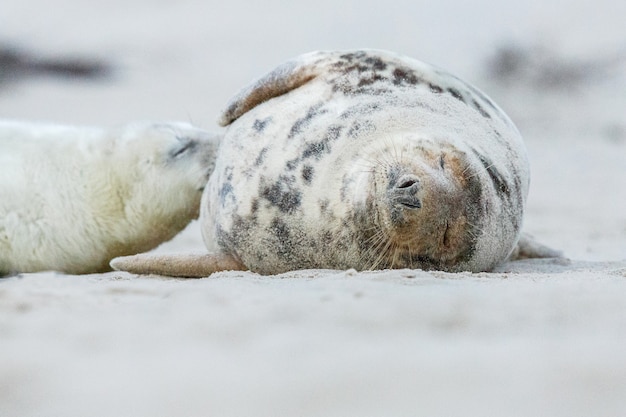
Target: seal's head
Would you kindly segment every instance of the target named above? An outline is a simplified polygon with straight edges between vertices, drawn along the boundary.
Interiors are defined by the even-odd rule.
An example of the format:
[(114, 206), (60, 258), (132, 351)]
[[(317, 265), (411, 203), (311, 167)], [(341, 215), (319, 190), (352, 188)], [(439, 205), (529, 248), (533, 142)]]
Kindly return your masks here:
[[(492, 262), (493, 255), (485, 253), (495, 250), (510, 251), (516, 243), (517, 232), (501, 234), (491, 223), (498, 220), (505, 230), (510, 220), (498, 194), (492, 189), (487, 168), (474, 153), (446, 141), (411, 138), (405, 135), (398, 140), (381, 141), (375, 148), (364, 151), (361, 167), (368, 167), (354, 173), (359, 179), (353, 182), (354, 218), (363, 234), (359, 249), (363, 269), (408, 268), (437, 269), (450, 271), (486, 269), (492, 265), (484, 265), (485, 261)], [(500, 238), (499, 248), (494, 248), (489, 242)]]
[[(506, 259), (519, 238), (529, 177), (528, 163), (523, 142), (514, 124), (485, 94), (454, 76), (427, 64), (386, 52), (366, 50), (349, 53), (323, 52), (308, 54), (283, 65), (245, 89), (232, 102), (219, 120), (227, 127), (222, 154), (235, 158), (245, 150), (251, 154), (246, 163), (217, 166), (224, 180), (242, 173), (247, 185), (257, 181), (259, 195), (231, 199), (238, 203), (214, 209), (215, 223), (228, 238), (217, 242), (224, 250), (238, 254), (246, 265), (265, 274), (299, 268), (320, 267), (372, 269), (408, 267), (452, 271), (486, 271)], [(271, 242), (272, 250), (253, 252), (236, 241), (244, 230), (255, 230), (258, 242)], [(263, 216), (253, 214), (253, 199), (268, 200), (270, 212)], [(268, 218), (279, 219), (286, 228), (262, 223)], [(211, 200), (223, 199), (222, 187), (216, 186)], [(229, 225), (247, 225), (227, 231)]]

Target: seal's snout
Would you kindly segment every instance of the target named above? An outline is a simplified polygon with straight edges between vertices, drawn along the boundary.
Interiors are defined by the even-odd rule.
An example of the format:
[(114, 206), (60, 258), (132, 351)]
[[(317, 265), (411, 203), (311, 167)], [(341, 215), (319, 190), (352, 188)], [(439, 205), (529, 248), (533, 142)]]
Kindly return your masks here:
[(414, 210), (420, 209), (422, 207), (421, 202), (418, 196), (418, 193), (420, 189), (420, 182), (417, 176), (413, 175), (404, 175), (397, 180), (394, 184), (390, 184), (389, 193), (389, 197), (390, 201), (407, 209)]

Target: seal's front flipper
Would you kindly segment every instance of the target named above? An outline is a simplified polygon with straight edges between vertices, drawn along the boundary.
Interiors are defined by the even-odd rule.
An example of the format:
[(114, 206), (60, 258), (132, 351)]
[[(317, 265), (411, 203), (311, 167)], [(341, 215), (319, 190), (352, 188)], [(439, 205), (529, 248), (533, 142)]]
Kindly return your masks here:
[(151, 274), (178, 277), (198, 278), (208, 276), (212, 273), (227, 270), (247, 270), (249, 269), (231, 255), (222, 253), (215, 253), (211, 254), (141, 254), (114, 258), (110, 263), (112, 268), (119, 271), (124, 271), (136, 274)]
[(530, 234), (522, 233), (519, 241), (513, 252), (509, 257), (508, 261), (512, 261), (531, 258), (563, 258), (564, 256), (561, 251), (555, 250), (536, 241)]
[(319, 76), (327, 73), (341, 58), (343, 51), (316, 51), (301, 55), (279, 66), (241, 90), (235, 97), (231, 99), (226, 108), (222, 113), (218, 121), (221, 126), (229, 125), (245, 113), (257, 106), (271, 99), (288, 93), (304, 85)]
[(262, 103), (273, 98), (287, 93), (305, 84), (317, 76), (319, 70), (314, 66), (309, 64), (310, 59), (303, 59), (300, 57), (294, 60), (286, 62), (240, 91), (229, 103), (227, 107), (223, 112), (218, 122), (222, 126), (228, 125), (253, 108)]

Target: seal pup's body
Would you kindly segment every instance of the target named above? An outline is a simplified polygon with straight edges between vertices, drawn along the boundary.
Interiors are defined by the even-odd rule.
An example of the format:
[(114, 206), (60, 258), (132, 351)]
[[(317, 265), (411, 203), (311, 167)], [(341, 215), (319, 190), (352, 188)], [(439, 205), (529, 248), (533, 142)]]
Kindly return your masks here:
[(1, 121), (0, 126), (0, 274), (53, 270), (77, 274), (110, 270), (109, 261), (114, 257), (149, 250), (172, 237), (198, 216), (199, 201), (209, 175), (213, 171), (217, 137), (184, 123), (136, 123), (109, 129)]
[[(241, 92), (227, 108), (219, 122), (228, 126), (216, 164), (201, 203), (201, 227), (208, 250), (206, 274), (219, 269), (214, 254), (240, 268), (266, 274), (309, 268), (354, 269), (416, 268), (452, 271), (486, 271), (506, 260), (519, 241), (530, 176), (529, 165), (521, 135), (504, 112), (477, 89), (447, 73), (422, 62), (383, 51), (366, 50), (349, 52), (318, 52), (304, 55), (283, 65)], [(156, 258), (140, 257), (116, 260), (113, 267), (143, 272)], [(552, 256), (550, 252), (525, 240), (525, 252), (535, 256)]]

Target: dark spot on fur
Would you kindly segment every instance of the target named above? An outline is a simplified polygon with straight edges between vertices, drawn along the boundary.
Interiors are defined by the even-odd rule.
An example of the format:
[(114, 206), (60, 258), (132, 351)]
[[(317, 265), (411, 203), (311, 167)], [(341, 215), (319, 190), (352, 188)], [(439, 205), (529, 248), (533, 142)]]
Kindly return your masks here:
[(363, 87), (368, 86), (375, 83), (375, 82), (385, 80), (385, 77), (382, 76), (378, 74), (374, 73), (374, 74), (368, 77), (364, 77), (360, 79), (358, 84), (356, 85), (359, 87)]
[(288, 136), (289, 139), (300, 133), (304, 127), (308, 126), (315, 117), (328, 112), (323, 107), (324, 103), (319, 103), (309, 108), (305, 116), (296, 120), (292, 126)]
[(504, 179), (502, 175), (497, 169), (491, 161), (474, 149), (472, 147), (472, 150), (479, 159), (482, 164), (489, 175), (495, 189), (498, 194), (502, 197), (510, 198), (510, 189), (508, 185)]
[(308, 238), (299, 227), (293, 228), (289, 222), (286, 222), (282, 216), (276, 216), (272, 220), (268, 228), (270, 235), (269, 245), (264, 250), (274, 252), (269, 255), (275, 258), (289, 269), (295, 268), (310, 268), (319, 267), (320, 262), (319, 258), (323, 256), (323, 251), (316, 250), (317, 244), (315, 240)]
[(302, 177), (304, 181), (305, 184), (310, 185), (314, 176), (314, 169), (313, 167), (309, 165), (305, 165), (302, 169)]
[(268, 147), (264, 147), (260, 152), (254, 163), (254, 166), (258, 167), (259, 166), (264, 162), (268, 149)]
[(272, 119), (273, 118), (269, 117), (267, 118), (262, 120), (256, 119), (253, 124), (253, 129), (257, 132), (261, 133), (272, 120)]
[(268, 229), (271, 236), (270, 245), (265, 250), (269, 249), (274, 252), (271, 256), (276, 256), (282, 262), (293, 265), (295, 263), (300, 264), (304, 264), (308, 261), (302, 255), (302, 251), (308, 244), (303, 237), (300, 230), (292, 230), (287, 222), (281, 216), (277, 216), (272, 219)]
[(336, 125), (330, 125), (326, 133), (325, 138), (326, 139), (330, 141), (334, 141), (338, 139), (339, 139), (342, 129), (343, 131), (344, 126), (334, 124)]
[(251, 208), (251, 212), (253, 215), (257, 213), (259, 208), (259, 202), (258, 198), (254, 198), (252, 201)]
[(237, 249), (241, 247), (241, 245), (248, 241), (250, 237), (252, 229), (257, 226), (256, 218), (246, 217), (245, 218), (238, 215), (234, 214), (232, 218), (232, 227), (229, 231), (224, 229), (221, 224), (216, 224), (216, 238), (217, 242), (220, 247), (227, 248), (233, 251), (233, 253), (237, 253)]
[(224, 169), (226, 180), (230, 182), (233, 178), (233, 170), (234, 170), (233, 166), (229, 166)]
[(324, 215), (327, 211), (329, 207), (330, 201), (327, 199), (322, 199), (318, 201), (318, 203), (320, 208), (320, 212)]
[(227, 203), (227, 199), (230, 199), (231, 203), (235, 201), (235, 198), (233, 194), (233, 189), (232, 185), (230, 181), (228, 181), (223, 183), (219, 191), (219, 196), (222, 207), (225, 207)]
[(351, 188), (354, 182), (354, 181), (351, 176), (347, 175), (349, 174), (344, 174), (344, 175), (342, 179), (342, 185), (340, 191), (340, 201), (345, 202), (348, 196), (348, 193), (351, 192)]
[(348, 62), (351, 62), (355, 60), (361, 59), (365, 57), (367, 53), (364, 51), (358, 51), (356, 52), (351, 52), (341, 55), (340, 58)]
[(472, 100), (472, 102), (473, 106), (477, 109), (482, 116), (486, 118), (491, 118), (490, 114), (486, 112), (482, 106), (475, 100)]
[[(412, 85), (418, 84), (420, 80), (415, 71), (407, 67), (397, 68), (393, 71), (389, 70), (390, 65), (383, 59), (369, 52), (363, 52), (345, 54), (340, 56), (338, 61), (333, 64), (335, 71), (340, 75), (331, 81), (334, 92), (342, 92), (348, 95), (375, 95), (373, 96), (388, 94), (394, 90), (390, 87), (392, 83), (397, 86)], [(357, 77), (345, 77), (350, 73), (357, 73)], [(387, 71), (392, 72), (391, 78)]]
[(385, 87), (377, 86), (375, 87), (363, 87), (357, 88), (349, 92), (350, 94), (357, 95), (366, 95), (379, 96), (391, 93), (392, 89)]
[(415, 85), (419, 83), (419, 79), (416, 75), (415, 72), (409, 69), (396, 68), (392, 74), (394, 78), (392, 83), (397, 86), (400, 85), (404, 85), (408, 84), (411, 85)]
[(378, 57), (369, 57), (365, 59), (365, 62), (371, 65), (372, 69), (376, 71), (382, 71), (386, 69), (387, 65), (383, 60)]
[(357, 119), (353, 123), (347, 133), (348, 137), (352, 139), (358, 138), (361, 134), (366, 133), (372, 133), (376, 130), (376, 126), (371, 121), (367, 120), (362, 121)]
[(275, 217), (272, 221), (271, 225), (271, 229), (273, 233), (283, 245), (289, 242), (290, 236), (290, 230), (287, 224), (279, 217)]
[(292, 176), (281, 175), (276, 182), (270, 185), (262, 185), (261, 191), (260, 195), (267, 200), (273, 205), (277, 207), (282, 213), (293, 213), (301, 206), (302, 193), (294, 186), (295, 178)]
[(429, 84), (430, 91), (438, 94), (443, 92), (443, 88), (437, 85), (430, 83)]
[(465, 100), (462, 95), (457, 89), (453, 88), (448, 88), (447, 91), (449, 93), (455, 98), (458, 100), (459, 100), (464, 103), (465, 103)]
[(374, 57), (368, 57), (366, 52), (362, 51), (354, 53), (349, 53), (341, 55), (338, 62), (334, 64), (335, 67), (340, 69), (345, 73), (355, 71), (360, 72), (371, 71), (381, 67), (381, 65), (385, 65), (380, 58)]
[(229, 248), (233, 248), (233, 244), (232, 240), (229, 235), (223, 228), (220, 224), (216, 224), (216, 239), (219, 245), (223, 247)]
[(319, 141), (309, 143), (305, 148), (302, 154), (302, 160), (307, 159), (312, 157), (318, 160), (321, 158), (324, 153), (330, 153), (331, 150), (330, 143), (336, 140), (340, 137), (343, 126), (337, 125), (331, 125), (322, 139)]
[(364, 103), (359, 103), (350, 107), (340, 115), (340, 119), (344, 119), (344, 120), (356, 115), (360, 115), (359, 116), (372, 114), (372, 113), (383, 110), (379, 103), (370, 103), (362, 104)]
[(486, 96), (483, 92), (474, 87), (470, 85), (468, 85), (468, 87), (473, 94), (477, 96), (485, 103), (496, 113), (500, 113), (500, 111), (490, 98)]
[(306, 147), (302, 154), (302, 159), (307, 159), (313, 157), (319, 160), (323, 153), (330, 153), (330, 147), (327, 140), (316, 141), (318, 142), (309, 143)]
[(296, 158), (287, 161), (285, 166), (288, 171), (292, 171), (296, 169), (300, 162), (301, 161), (300, 158)]

